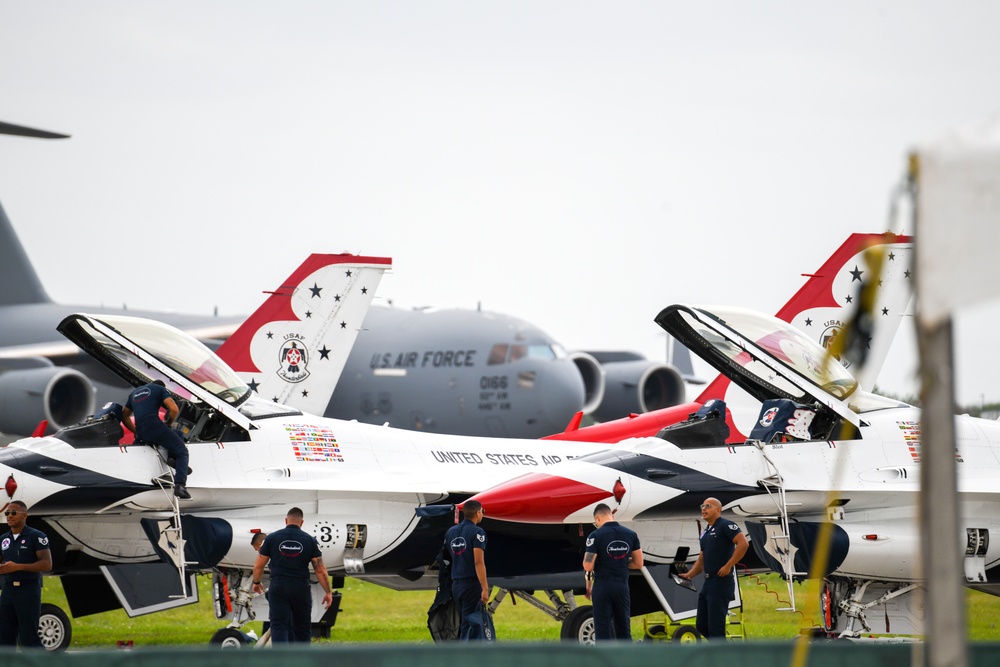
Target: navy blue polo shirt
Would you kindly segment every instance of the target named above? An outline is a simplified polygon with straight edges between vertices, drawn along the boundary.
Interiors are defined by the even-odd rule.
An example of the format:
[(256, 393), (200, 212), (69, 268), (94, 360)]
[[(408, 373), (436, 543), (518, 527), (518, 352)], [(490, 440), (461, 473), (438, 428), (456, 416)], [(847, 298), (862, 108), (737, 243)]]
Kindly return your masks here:
[[(48, 538), (42, 531), (25, 526), (16, 539), (9, 530), (0, 537), (0, 548), (4, 562), (14, 562), (20, 564), (30, 564), (38, 561), (37, 552), (50, 549)], [(23, 582), (35, 582), (40, 585), (42, 574), (37, 572), (18, 571), (4, 575), (4, 586), (16, 581)]]
[(474, 549), (480, 549), (485, 552), (487, 541), (486, 531), (468, 519), (466, 519), (457, 525), (450, 527), (445, 536), (445, 543), (452, 557), (451, 574), (453, 580), (471, 578), (476, 578)]
[(703, 558), (703, 568), (706, 575), (713, 577), (717, 576), (718, 571), (726, 564), (733, 554), (735, 549), (734, 538), (742, 532), (740, 528), (736, 523), (721, 517), (703, 531), (700, 537), (700, 546)]
[(322, 557), (322, 554), (314, 537), (305, 532), (298, 526), (291, 524), (282, 529), (269, 534), (260, 547), (259, 554), (270, 558), (269, 565), (271, 579), (281, 578), (300, 579), (308, 580), (310, 564), (313, 558)]
[(137, 388), (130, 393), (125, 407), (129, 408), (133, 412), (136, 423), (150, 417), (154, 417), (159, 421), (159, 410), (166, 398), (171, 398), (170, 392), (164, 387), (151, 383)]
[(641, 548), (638, 536), (634, 531), (621, 525), (614, 521), (608, 521), (588, 536), (585, 549), (586, 553), (595, 553), (594, 572), (595, 578), (604, 580), (626, 582), (628, 578), (628, 567), (630, 555)]

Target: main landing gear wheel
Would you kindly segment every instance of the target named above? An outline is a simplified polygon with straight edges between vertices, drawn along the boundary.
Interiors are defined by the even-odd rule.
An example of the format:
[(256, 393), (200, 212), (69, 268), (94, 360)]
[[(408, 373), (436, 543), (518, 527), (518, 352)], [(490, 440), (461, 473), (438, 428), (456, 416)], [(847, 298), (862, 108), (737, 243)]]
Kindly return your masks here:
[(685, 644), (698, 643), (701, 639), (701, 635), (694, 627), (688, 626), (681, 626), (676, 629), (673, 634), (671, 640), (671, 642)]
[(38, 633), (44, 649), (51, 652), (64, 651), (68, 648), (72, 637), (71, 623), (68, 616), (62, 609), (55, 605), (44, 602), (41, 606), (41, 614), (39, 620)]
[(247, 635), (240, 631), (234, 628), (223, 628), (214, 633), (210, 641), (210, 645), (225, 649), (240, 649), (245, 647), (249, 642)]
[(592, 606), (582, 606), (572, 610), (563, 622), (561, 632), (561, 639), (566, 640), (576, 641), (582, 644), (595, 644), (595, 636), (593, 618), (593, 610)]

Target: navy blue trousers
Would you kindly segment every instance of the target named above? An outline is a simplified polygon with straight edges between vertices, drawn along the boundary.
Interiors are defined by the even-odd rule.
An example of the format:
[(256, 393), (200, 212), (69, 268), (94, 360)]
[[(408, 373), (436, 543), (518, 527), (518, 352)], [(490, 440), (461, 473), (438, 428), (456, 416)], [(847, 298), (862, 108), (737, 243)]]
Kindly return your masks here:
[(735, 595), (734, 587), (735, 583), (734, 577), (731, 575), (724, 578), (714, 576), (706, 580), (699, 594), (696, 622), (696, 628), (701, 635), (707, 639), (726, 639), (726, 625), (728, 608)]
[(608, 580), (597, 578), (594, 583), (592, 591), (592, 600), (594, 615), (595, 640), (631, 640), (630, 615), (630, 594), (627, 582)]
[(268, 594), (271, 639), (272, 643), (291, 643), (298, 642), (307, 643), (311, 641), (311, 627), (312, 599), (309, 582), (305, 579), (292, 579), (285, 577), (271, 578)]
[(466, 578), (452, 580), (452, 596), (459, 608), (461, 623), (459, 641), (476, 641), (485, 639), (485, 629), (483, 623), (483, 608), (481, 598), (482, 588), (477, 578)]
[(25, 648), (42, 648), (38, 630), (41, 602), (41, 582), (22, 582), (20, 586), (6, 585), (0, 598), (0, 645), (9, 646), (19, 645)]
[(185, 486), (187, 481), (187, 474), (189, 463), (189, 452), (183, 440), (178, 433), (168, 426), (157, 417), (145, 419), (136, 424), (137, 433), (136, 437), (149, 444), (155, 444), (163, 447), (172, 458), (176, 459), (174, 480), (176, 485)]

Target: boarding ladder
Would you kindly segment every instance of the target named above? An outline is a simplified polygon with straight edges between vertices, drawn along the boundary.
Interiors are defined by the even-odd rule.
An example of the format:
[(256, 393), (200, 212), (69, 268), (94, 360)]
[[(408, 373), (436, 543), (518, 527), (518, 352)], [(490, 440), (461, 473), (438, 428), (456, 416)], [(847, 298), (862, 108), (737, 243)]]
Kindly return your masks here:
[(173, 492), (174, 488), (174, 472), (161, 448), (155, 445), (150, 445), (157, 454), (165, 471), (152, 479), (153, 483), (159, 487), (166, 497), (170, 506), (172, 515), (169, 522), (160, 522), (160, 544), (169, 555), (179, 574), (181, 589), (181, 594), (168, 596), (172, 599), (186, 599), (189, 595), (187, 584), (186, 565), (194, 563), (184, 561), (185, 541), (183, 535), (179, 499)]
[(791, 607), (777, 609), (779, 611), (796, 611), (794, 587), (794, 575), (803, 575), (794, 570), (794, 558), (791, 541), (788, 517), (788, 505), (786, 497), (783, 478), (774, 462), (768, 457), (764, 449), (765, 442), (758, 440), (754, 440), (749, 442), (757, 448), (773, 473), (757, 481), (767, 492), (777, 507), (780, 526), (780, 535), (768, 535), (768, 539), (773, 542), (784, 572)]

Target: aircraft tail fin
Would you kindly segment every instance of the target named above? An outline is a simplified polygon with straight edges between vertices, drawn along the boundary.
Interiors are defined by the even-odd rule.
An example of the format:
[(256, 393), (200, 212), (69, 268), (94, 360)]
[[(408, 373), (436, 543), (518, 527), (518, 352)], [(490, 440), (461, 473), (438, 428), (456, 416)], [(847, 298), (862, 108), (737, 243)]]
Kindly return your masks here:
[[(850, 369), (864, 389), (871, 390), (888, 354), (889, 349), (901, 322), (912, 315), (910, 308), (913, 294), (912, 265), (913, 238), (909, 236), (891, 234), (854, 233), (848, 238), (814, 274), (802, 274), (809, 279), (776, 314), (777, 318), (790, 323), (827, 349), (852, 321), (858, 309), (859, 288), (869, 280), (878, 280), (872, 312), (875, 319), (867, 342), (868, 350), (863, 369)], [(701, 403), (712, 398), (724, 399), (730, 381), (723, 376), (718, 376), (696, 400)], [(871, 250), (882, 252), (881, 269), (876, 276)], [(840, 359), (846, 368), (850, 368), (852, 360)]]
[(0, 286), (0, 305), (13, 305), (51, 302), (40, 281), (1, 204), (0, 207)]
[(267, 299), (216, 352), (262, 397), (321, 416), (325, 411), (384, 272), (391, 268), (391, 259), (343, 254), (339, 255), (313, 254), (280, 286)]

